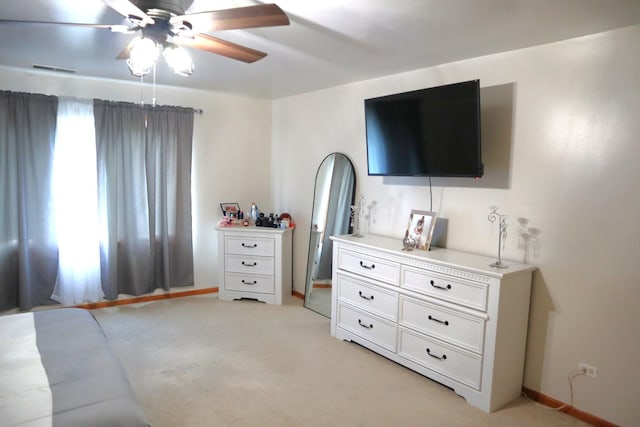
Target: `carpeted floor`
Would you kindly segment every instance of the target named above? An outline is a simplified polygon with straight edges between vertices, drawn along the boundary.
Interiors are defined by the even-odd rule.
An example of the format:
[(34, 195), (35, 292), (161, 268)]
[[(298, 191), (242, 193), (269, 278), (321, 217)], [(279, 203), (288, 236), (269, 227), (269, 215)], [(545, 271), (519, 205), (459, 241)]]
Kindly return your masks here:
[(152, 427), (261, 426), (517, 426), (587, 426), (567, 415), (535, 406), (522, 398), (495, 413), (487, 414), (471, 406), (450, 390), (357, 345), (335, 339), (329, 335), (329, 320), (303, 307), (299, 300), (291, 299), (282, 307), (247, 301), (219, 302), (215, 294), (93, 310), (125, 369)]

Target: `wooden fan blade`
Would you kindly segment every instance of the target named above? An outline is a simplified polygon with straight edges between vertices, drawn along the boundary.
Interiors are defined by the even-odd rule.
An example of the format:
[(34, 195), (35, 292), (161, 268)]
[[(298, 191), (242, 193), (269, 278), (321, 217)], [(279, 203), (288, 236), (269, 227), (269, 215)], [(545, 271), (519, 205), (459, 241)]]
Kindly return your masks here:
[(128, 44), (119, 54), (116, 58), (118, 60), (122, 60), (129, 59), (131, 50), (138, 40), (137, 36), (131, 40)]
[(193, 38), (181, 37), (173, 39), (175, 43), (182, 46), (198, 49), (248, 63), (252, 63), (263, 58), (268, 55), (263, 52), (220, 39), (204, 34), (196, 34)]
[(289, 20), (286, 14), (275, 4), (260, 5), (213, 11), (194, 13), (173, 17), (170, 21), (172, 24), (184, 22), (189, 22), (195, 31), (202, 32), (274, 26), (289, 25)]
[(134, 4), (127, 0), (102, 0), (106, 5), (128, 19), (134, 18), (136, 24), (143, 26), (154, 23), (154, 20), (148, 16), (145, 12), (140, 9)]
[(117, 32), (122, 32), (121, 30), (124, 26), (119, 25), (97, 24), (79, 23), (65, 22), (43, 21), (28, 21), (20, 20), (0, 19), (0, 24), (25, 24), (48, 25), (68, 26), (88, 28), (107, 29)]

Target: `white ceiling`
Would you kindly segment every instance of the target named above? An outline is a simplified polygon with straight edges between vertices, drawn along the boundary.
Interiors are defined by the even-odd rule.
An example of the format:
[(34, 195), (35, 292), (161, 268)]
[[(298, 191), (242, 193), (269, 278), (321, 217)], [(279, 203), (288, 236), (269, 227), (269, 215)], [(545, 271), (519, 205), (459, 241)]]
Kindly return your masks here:
[[(209, 53), (191, 51), (196, 67), (195, 73), (188, 78), (170, 74), (163, 63), (159, 63), (156, 80), (158, 84), (218, 91), (253, 97), (272, 99), (444, 63), (576, 37), (640, 23), (640, 0), (274, 0), (289, 16), (291, 26), (217, 32), (214, 36), (269, 53), (267, 57), (251, 65)], [(135, 81), (139, 80), (130, 75), (126, 63), (114, 59), (134, 35), (113, 34), (107, 30), (37, 25), (5, 25), (0, 25), (0, 66), (30, 68), (35, 64), (76, 70), (76, 75)], [(122, 17), (98, 0), (2, 0), (0, 4), (0, 19), (19, 19), (114, 24), (123, 23)], [(245, 0), (194, 0), (188, 12), (223, 9), (272, 2)]]

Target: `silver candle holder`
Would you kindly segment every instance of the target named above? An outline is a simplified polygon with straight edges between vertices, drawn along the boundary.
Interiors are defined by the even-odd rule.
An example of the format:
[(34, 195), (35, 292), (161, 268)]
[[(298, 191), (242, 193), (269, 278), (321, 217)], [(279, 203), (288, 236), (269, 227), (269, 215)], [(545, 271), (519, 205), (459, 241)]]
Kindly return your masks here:
[(506, 241), (507, 235), (507, 225), (506, 220), (507, 216), (498, 213), (499, 206), (490, 206), (491, 213), (488, 216), (488, 221), (492, 223), (497, 221), (499, 225), (498, 246), (498, 256), (496, 262), (490, 264), (491, 267), (502, 268), (508, 268), (508, 266), (502, 262), (501, 256), (501, 252), (504, 247)]

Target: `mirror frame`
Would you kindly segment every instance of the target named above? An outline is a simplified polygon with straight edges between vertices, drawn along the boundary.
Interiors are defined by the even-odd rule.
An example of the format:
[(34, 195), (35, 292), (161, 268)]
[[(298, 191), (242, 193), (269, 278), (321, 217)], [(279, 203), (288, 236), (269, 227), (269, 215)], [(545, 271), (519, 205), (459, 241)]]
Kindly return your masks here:
[[(318, 183), (319, 174), (325, 164), (330, 158), (339, 156), (345, 159), (353, 177), (353, 184), (351, 190), (347, 195), (351, 197), (347, 200), (349, 208), (354, 204), (356, 192), (356, 177), (355, 168), (350, 158), (342, 152), (333, 152), (324, 157), (317, 169), (314, 184), (314, 191), (312, 211), (309, 232), (309, 239), (307, 265), (305, 276), (305, 282), (304, 307), (309, 309), (329, 318), (331, 317), (331, 311), (330, 298), (327, 299), (328, 307), (313, 306), (310, 302), (312, 289), (314, 285), (311, 279), (315, 261), (318, 256), (316, 250), (319, 244), (313, 237), (314, 225), (318, 223), (317, 214), (319, 192)], [(352, 226), (349, 218), (346, 235), (352, 232)], [(328, 247), (328, 256), (332, 257), (332, 247)], [(328, 212), (328, 215), (335, 214), (335, 212)], [(332, 178), (335, 172), (331, 171)], [(330, 188), (329, 190), (329, 198), (331, 197)]]

